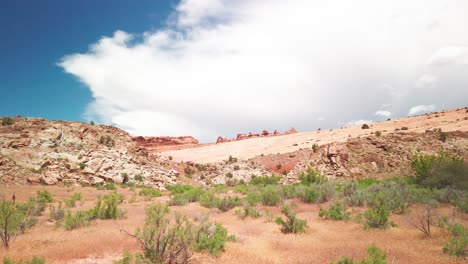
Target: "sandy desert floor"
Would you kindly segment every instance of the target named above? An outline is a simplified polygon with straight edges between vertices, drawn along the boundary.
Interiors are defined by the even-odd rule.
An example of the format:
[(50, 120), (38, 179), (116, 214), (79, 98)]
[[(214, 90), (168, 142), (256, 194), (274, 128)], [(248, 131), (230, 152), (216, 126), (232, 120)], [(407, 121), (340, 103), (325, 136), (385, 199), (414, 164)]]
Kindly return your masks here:
[[(393, 215), (391, 218), (399, 227), (382, 230), (366, 230), (356, 222), (326, 221), (318, 216), (319, 205), (302, 203), (296, 200), (286, 201), (297, 205), (298, 217), (307, 220), (309, 227), (307, 233), (299, 235), (285, 235), (280, 232), (278, 225), (263, 218), (242, 220), (234, 214), (234, 210), (223, 213), (215, 209), (207, 209), (195, 203), (180, 207), (172, 205), (171, 212), (179, 211), (192, 218), (205, 212), (210, 212), (210, 220), (223, 224), (229, 232), (237, 237), (237, 241), (227, 243), (226, 251), (218, 258), (200, 252), (194, 255), (194, 263), (329, 263), (337, 260), (344, 255), (357, 258), (366, 257), (366, 248), (374, 243), (388, 254), (388, 263), (466, 263), (464, 259), (448, 256), (442, 252), (442, 247), (448, 240), (450, 235), (443, 229), (435, 228), (432, 237), (427, 238), (413, 226), (415, 213), (400, 215)], [(133, 193), (128, 190), (119, 188), (119, 192), (125, 195), (124, 208), (128, 211), (127, 218), (118, 221), (106, 220), (93, 222), (90, 226), (71, 231), (56, 227), (47, 220), (49, 215), (48, 210), (41, 216), (37, 225), (16, 239), (9, 250), (0, 247), (0, 258), (6, 256), (25, 259), (34, 256), (44, 257), (48, 263), (112, 263), (126, 251), (136, 252), (140, 250), (133, 239), (119, 232), (120, 228), (133, 232), (135, 228), (144, 224), (145, 215), (144, 210), (145, 206), (153, 202), (164, 202), (169, 200), (168, 196), (159, 197), (151, 201), (145, 201), (143, 197), (137, 195), (137, 201), (133, 203), (128, 202)], [(14, 193), (19, 201), (26, 201), (28, 197), (35, 196), (37, 190), (47, 189), (51, 193), (56, 201), (64, 200), (74, 192), (81, 192), (85, 200), (75, 209), (87, 209), (93, 206), (98, 196), (109, 192), (87, 187), (4, 186), (0, 186), (0, 196), (9, 197)], [(261, 212), (268, 210), (279, 217), (279, 207), (258, 206), (255, 208)], [(440, 215), (450, 215), (450, 210), (447, 205), (439, 208)], [(468, 215), (458, 215), (458, 220), (468, 224)]]

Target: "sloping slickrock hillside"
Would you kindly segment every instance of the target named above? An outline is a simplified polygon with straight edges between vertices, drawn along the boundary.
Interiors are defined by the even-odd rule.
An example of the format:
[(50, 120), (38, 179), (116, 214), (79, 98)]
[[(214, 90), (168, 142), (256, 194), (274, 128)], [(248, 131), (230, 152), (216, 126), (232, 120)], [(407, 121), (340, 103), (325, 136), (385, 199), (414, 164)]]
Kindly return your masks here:
[(151, 157), (133, 141), (128, 133), (115, 127), (101, 125), (97, 126), (77, 122), (49, 121), (39, 118), (29, 118), (15, 117), (13, 125), (0, 126), (0, 182), (17, 183), (41, 183), (51, 185), (61, 182), (93, 184), (107, 182), (123, 182), (125, 177), (132, 181), (139, 174), (143, 183), (162, 187), (166, 184), (173, 184), (178, 181), (178, 171), (171, 169), (171, 162)]
[(160, 155), (169, 156), (178, 161), (191, 161), (197, 163), (213, 163), (220, 162), (227, 159), (231, 155), (241, 160), (244, 160), (263, 155), (288, 153), (296, 151), (302, 148), (310, 148), (314, 143), (320, 146), (332, 143), (345, 142), (349, 139), (371, 136), (375, 132), (380, 131), (382, 135), (386, 135), (400, 131), (407, 132), (414, 132), (423, 133), (427, 130), (440, 129), (445, 132), (454, 131), (468, 131), (468, 108), (462, 108), (451, 110), (431, 113), (413, 117), (394, 119), (388, 121), (368, 124), (370, 129), (362, 129), (361, 125), (328, 130), (320, 130), (309, 132), (301, 132), (287, 135), (283, 135), (272, 137), (265, 137), (251, 138), (238, 141), (228, 142), (178, 150), (165, 151), (161, 151)]

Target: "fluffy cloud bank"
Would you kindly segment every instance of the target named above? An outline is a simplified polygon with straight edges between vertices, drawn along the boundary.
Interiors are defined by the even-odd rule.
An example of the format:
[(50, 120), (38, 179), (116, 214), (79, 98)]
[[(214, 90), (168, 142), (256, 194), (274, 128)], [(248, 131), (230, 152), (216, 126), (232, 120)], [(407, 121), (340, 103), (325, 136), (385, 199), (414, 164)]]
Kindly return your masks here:
[[(65, 71), (75, 76), (91, 90), (94, 100), (89, 106), (85, 114), (88, 118), (116, 125), (136, 135), (193, 135), (204, 141), (214, 141), (217, 135), (232, 136), (238, 132), (260, 131), (264, 129), (286, 130), (293, 126), (301, 130), (331, 127), (379, 117), (406, 115), (413, 105), (436, 105), (441, 108), (459, 107), (468, 101), (468, 56), (468, 17), (465, 13), (468, 8), (468, 0), (387, 0), (383, 1), (361, 0), (352, 1), (340, 0), (321, 1), (299, 0), (182, 0), (168, 17), (167, 25), (153, 32), (131, 33), (120, 31), (93, 44), (87, 53), (67, 55), (58, 63)], [(383, 104), (391, 105), (389, 109), (374, 112)], [(410, 114), (418, 113), (411, 109)]]

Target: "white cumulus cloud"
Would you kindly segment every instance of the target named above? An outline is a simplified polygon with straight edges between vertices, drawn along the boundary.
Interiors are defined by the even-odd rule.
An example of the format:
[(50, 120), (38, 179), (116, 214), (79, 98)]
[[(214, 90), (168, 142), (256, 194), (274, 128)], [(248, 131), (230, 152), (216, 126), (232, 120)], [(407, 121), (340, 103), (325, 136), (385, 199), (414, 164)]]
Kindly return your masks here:
[(436, 107), (435, 105), (419, 105), (411, 107), (408, 113), (409, 116), (414, 115), (433, 111), (437, 108)]
[(374, 115), (376, 116), (387, 117), (391, 116), (393, 114), (389, 111), (385, 110), (379, 110), (377, 111), (376, 111)]
[[(116, 125), (126, 129), (135, 135), (192, 135), (204, 141), (214, 141), (218, 135), (229, 137), (239, 132), (258, 132), (262, 130), (286, 130), (293, 126), (302, 131), (336, 126), (349, 120), (372, 119), (374, 111), (384, 104), (392, 104), (386, 110), (395, 116), (407, 114), (403, 109), (435, 102), (439, 107), (450, 108), (463, 106), (468, 100), (468, 77), (463, 48), (468, 45), (468, 15), (468, 0), (381, 0), (332, 0), (326, 1), (292, 0), (181, 0), (175, 7), (166, 24), (155, 31), (141, 32), (116, 31), (113, 36), (102, 37), (84, 53), (66, 55), (58, 64), (68, 73), (74, 76), (91, 90), (93, 100), (84, 114), (87, 118)], [(423, 74), (429, 74), (437, 80), (437, 86), (423, 93), (414, 87)], [(439, 66), (448, 63), (455, 66), (449, 72)], [(420, 85), (426, 85), (431, 80), (422, 80)], [(435, 20), (438, 26), (428, 28)]]

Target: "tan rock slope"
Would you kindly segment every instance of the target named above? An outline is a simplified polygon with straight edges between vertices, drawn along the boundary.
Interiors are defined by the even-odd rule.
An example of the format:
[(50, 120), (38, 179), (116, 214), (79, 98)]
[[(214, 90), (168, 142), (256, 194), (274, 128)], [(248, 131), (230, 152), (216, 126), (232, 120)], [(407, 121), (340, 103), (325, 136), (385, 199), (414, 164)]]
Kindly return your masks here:
[(274, 137), (259, 137), (216, 144), (209, 144), (195, 148), (190, 148), (178, 150), (162, 151), (159, 153), (164, 156), (171, 157), (175, 160), (180, 161), (191, 161), (197, 163), (211, 163), (220, 162), (227, 159), (230, 155), (242, 160), (256, 157), (256, 156), (281, 153), (290, 153), (305, 148), (311, 148), (314, 143), (320, 146), (332, 143), (343, 142), (356, 138), (369, 136), (377, 131), (381, 131), (383, 136), (397, 132), (415, 132), (422, 133), (427, 130), (440, 129), (445, 132), (452, 131), (468, 131), (468, 113), (466, 108), (463, 108), (412, 117), (395, 119), (389, 121), (369, 124), (370, 129), (363, 129), (359, 126), (323, 131), (304, 132), (278, 136)]
[(178, 181), (178, 172), (172, 169), (169, 161), (160, 160), (155, 157), (149, 157), (145, 150), (132, 140), (128, 133), (115, 127), (102, 125), (96, 126), (78, 122), (50, 121), (38, 118), (29, 118), (15, 117), (13, 125), (0, 126), (0, 181), (11, 183), (41, 183), (51, 185), (61, 182), (66, 183), (85, 183), (94, 184), (106, 182), (121, 182), (134, 179), (138, 175), (142, 183), (154, 185), (162, 188), (166, 184), (172, 184)]

